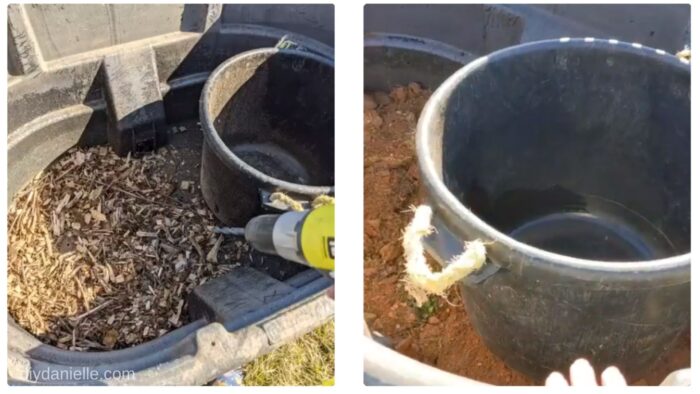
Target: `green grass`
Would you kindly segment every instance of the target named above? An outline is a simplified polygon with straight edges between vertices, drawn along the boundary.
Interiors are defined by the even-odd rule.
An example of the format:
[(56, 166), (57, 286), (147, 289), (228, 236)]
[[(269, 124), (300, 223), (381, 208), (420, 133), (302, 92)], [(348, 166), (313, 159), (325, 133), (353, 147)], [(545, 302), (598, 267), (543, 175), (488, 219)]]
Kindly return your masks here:
[(439, 303), (438, 302), (438, 298), (434, 296), (430, 296), (428, 302), (419, 307), (418, 306), (414, 306), (417, 310), (418, 317), (422, 322), (430, 318), (430, 317), (438, 312)]
[(309, 333), (292, 343), (287, 344), (268, 354), (260, 357), (244, 367), (244, 375), (243, 384), (247, 386), (287, 386), (310, 385), (322, 385), (333, 384), (334, 372), (334, 322), (331, 321)]

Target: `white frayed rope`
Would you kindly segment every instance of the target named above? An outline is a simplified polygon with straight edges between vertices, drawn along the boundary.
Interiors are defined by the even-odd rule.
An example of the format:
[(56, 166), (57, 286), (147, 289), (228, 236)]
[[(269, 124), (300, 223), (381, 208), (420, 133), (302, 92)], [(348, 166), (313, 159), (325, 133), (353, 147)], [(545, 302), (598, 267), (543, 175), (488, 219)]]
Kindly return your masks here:
[(419, 306), (428, 301), (428, 296), (432, 294), (442, 296), (449, 287), (482, 267), (486, 259), (486, 251), (484, 243), (479, 240), (465, 242), (465, 248), (463, 253), (452, 260), (439, 272), (433, 272), (427, 263), (424, 253), (424, 249), (421, 241), (423, 237), (430, 235), (435, 230), (431, 224), (432, 210), (428, 205), (422, 205), (415, 208), (414, 217), (404, 231), (403, 242), (406, 276), (405, 280), (407, 292), (411, 295)]

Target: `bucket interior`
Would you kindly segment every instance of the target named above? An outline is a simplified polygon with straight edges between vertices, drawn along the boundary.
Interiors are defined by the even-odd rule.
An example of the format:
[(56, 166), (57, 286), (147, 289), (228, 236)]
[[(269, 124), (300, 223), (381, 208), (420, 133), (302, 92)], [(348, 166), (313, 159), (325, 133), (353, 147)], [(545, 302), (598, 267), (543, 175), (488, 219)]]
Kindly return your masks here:
[(317, 186), (334, 184), (334, 168), (334, 69), (330, 64), (297, 52), (277, 51), (258, 51), (241, 57), (227, 65), (215, 79), (210, 90), (208, 110), (217, 133), (230, 151), (251, 166), (269, 176), (292, 183)]
[(574, 257), (605, 261), (636, 261), (658, 259), (689, 252), (690, 246), (690, 129), (689, 70), (676, 59), (629, 46), (624, 50), (606, 42), (599, 45), (566, 45), (554, 43), (500, 52), (483, 60), (465, 75), (446, 102), (441, 167), (445, 184), (465, 205), (488, 224), (518, 240), (549, 251)]

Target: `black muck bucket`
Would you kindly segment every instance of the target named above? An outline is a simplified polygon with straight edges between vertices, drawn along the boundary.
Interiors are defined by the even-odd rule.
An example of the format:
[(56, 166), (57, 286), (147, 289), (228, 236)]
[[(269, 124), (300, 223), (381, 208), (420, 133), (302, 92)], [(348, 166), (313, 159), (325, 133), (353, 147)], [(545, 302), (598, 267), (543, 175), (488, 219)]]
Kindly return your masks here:
[(421, 174), (438, 231), (426, 241), (428, 250), (443, 263), (462, 251), (463, 241), (478, 239), (487, 242), (487, 265), (461, 282), (465, 305), (471, 320), (489, 348), (512, 367), (536, 379), (554, 370), (565, 371), (577, 357), (589, 358), (597, 369), (616, 364), (631, 382), (643, 377), (690, 326), (690, 64), (662, 51), (614, 40), (564, 39), (537, 42), (508, 48), (473, 61), (446, 80), (426, 104), (417, 128), (417, 149)]
[(334, 70), (332, 58), (301, 48), (290, 49), (266, 48), (243, 53), (224, 62), (212, 73), (203, 90), (200, 105), (200, 114), (205, 140), (202, 159), (201, 180), (203, 196), (219, 220), (229, 225), (243, 226), (266, 206), (271, 193), (279, 191), (301, 200), (308, 200), (318, 195), (333, 193), (334, 175)]

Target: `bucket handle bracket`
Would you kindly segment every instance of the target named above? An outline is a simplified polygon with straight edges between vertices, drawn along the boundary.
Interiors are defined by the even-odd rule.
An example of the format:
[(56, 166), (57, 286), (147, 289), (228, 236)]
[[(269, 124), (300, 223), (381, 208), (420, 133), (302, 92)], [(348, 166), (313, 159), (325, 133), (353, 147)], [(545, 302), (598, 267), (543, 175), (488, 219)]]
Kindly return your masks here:
[(282, 50), (295, 50), (310, 53), (325, 58), (329, 60), (333, 60), (333, 50), (332, 48), (321, 43), (303, 36), (295, 34), (284, 34), (275, 46), (275, 48)]
[[(446, 226), (439, 217), (433, 215), (432, 224), (435, 229), (433, 233), (423, 239), (422, 242), (426, 250), (432, 257), (443, 265), (447, 262), (453, 259), (464, 251), (464, 242), (457, 239), (453, 234)], [(469, 284), (476, 285), (481, 283), (501, 271), (507, 269), (491, 261), (487, 256), (486, 261), (483, 267), (477, 271), (465, 277), (463, 280)]]

